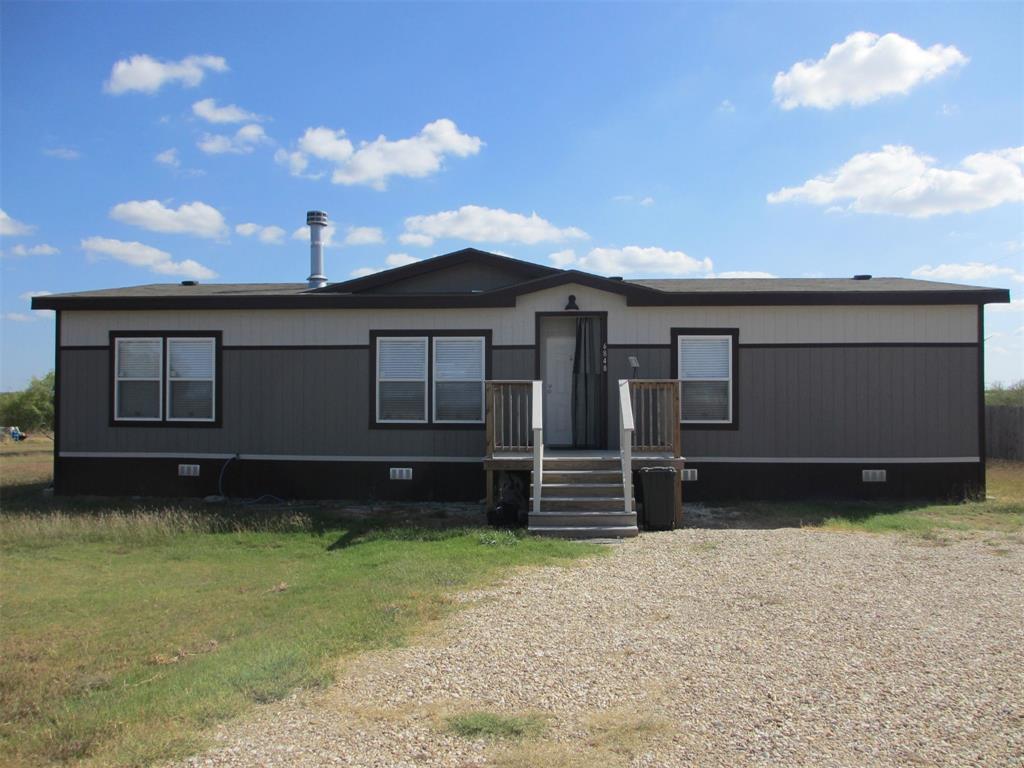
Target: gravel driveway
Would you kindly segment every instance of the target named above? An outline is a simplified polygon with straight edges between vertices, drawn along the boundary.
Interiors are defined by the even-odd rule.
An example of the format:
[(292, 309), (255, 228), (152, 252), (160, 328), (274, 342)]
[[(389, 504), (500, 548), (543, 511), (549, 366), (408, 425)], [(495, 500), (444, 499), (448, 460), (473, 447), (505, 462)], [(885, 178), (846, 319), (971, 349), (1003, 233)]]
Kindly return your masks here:
[[(496, 589), (468, 594), (466, 608), (446, 620), (440, 631), (409, 648), (371, 653), (349, 662), (332, 688), (259, 708), (250, 719), (222, 727), (213, 750), (187, 762), (191, 766), (320, 765), (375, 766), (789, 766), (1024, 765), (1024, 541), (1019, 537), (981, 534), (940, 544), (915, 538), (791, 530), (689, 530), (644, 535), (579, 564), (522, 571)], [(462, 739), (445, 732), (445, 717), (464, 710), (543, 714), (549, 725), (543, 737), (516, 742)]]

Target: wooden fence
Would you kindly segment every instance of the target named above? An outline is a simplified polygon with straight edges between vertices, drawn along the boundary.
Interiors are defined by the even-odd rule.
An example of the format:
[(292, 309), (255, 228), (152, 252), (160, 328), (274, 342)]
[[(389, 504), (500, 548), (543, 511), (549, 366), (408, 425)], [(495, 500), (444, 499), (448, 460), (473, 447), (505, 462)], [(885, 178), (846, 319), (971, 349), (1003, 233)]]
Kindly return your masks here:
[(986, 453), (989, 458), (1024, 460), (1024, 406), (1009, 406), (985, 405), (986, 433)]

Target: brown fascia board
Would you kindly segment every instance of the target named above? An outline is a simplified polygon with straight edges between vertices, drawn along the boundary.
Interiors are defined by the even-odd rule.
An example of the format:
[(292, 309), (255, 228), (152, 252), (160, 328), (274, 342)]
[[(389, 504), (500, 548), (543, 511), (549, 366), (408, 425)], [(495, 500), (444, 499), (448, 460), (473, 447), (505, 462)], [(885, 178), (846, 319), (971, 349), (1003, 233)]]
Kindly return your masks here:
[(629, 296), (627, 303), (631, 306), (723, 306), (880, 305), (982, 305), (992, 303), (1010, 303), (1009, 289), (978, 289), (973, 290), (897, 291), (868, 292), (864, 291), (835, 291), (805, 292), (799, 291), (755, 292), (687, 293), (658, 292), (657, 296)]
[(155, 297), (125, 296), (92, 297), (78, 296), (50, 296), (33, 298), (32, 308), (60, 310), (230, 309), (299, 309), (380, 308), (509, 307), (515, 304), (514, 297), (498, 297), (487, 293), (473, 294), (409, 294), (397, 295), (375, 294), (322, 294), (307, 293), (298, 295), (222, 296), (177, 296)]
[(524, 273), (538, 273), (544, 275), (562, 271), (554, 268), (488, 252), (473, 248), (466, 248), (407, 265), (386, 270), (381, 272), (312, 290), (310, 293), (356, 293), (385, 286), (389, 284), (471, 261), (485, 262), (514, 268)]
[(979, 305), (990, 303), (1009, 303), (1010, 297), (1008, 289), (864, 292), (791, 292), (671, 293), (575, 271), (560, 271), (554, 274), (490, 292), (449, 294), (345, 294), (312, 292), (284, 295), (223, 296), (213, 295), (150, 297), (136, 296), (39, 296), (32, 299), (32, 309), (70, 310), (222, 309), (473, 308), (514, 307), (519, 295), (567, 284), (578, 284), (624, 295), (629, 306), (731, 306), (846, 305)]

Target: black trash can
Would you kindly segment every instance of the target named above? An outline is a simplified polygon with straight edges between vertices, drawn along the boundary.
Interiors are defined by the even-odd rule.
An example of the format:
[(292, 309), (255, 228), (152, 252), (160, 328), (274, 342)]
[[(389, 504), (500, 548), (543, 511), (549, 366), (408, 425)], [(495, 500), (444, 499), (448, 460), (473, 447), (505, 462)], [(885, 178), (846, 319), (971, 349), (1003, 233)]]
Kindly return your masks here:
[(650, 467), (639, 470), (643, 505), (641, 524), (648, 530), (672, 530), (675, 526), (674, 506), (675, 494), (675, 484), (679, 482), (677, 471), (674, 467)]

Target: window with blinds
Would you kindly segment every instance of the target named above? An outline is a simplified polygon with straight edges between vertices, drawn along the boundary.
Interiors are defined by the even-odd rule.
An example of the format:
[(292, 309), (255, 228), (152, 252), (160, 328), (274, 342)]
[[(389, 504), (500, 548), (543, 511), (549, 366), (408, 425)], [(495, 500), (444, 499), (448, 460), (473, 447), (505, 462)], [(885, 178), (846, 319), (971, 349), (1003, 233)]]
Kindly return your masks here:
[(700, 336), (678, 336), (678, 375), (681, 382), (681, 422), (686, 423), (730, 423), (732, 419), (732, 346), (733, 340), (731, 336)]
[(389, 337), (377, 339), (377, 422), (408, 423), (423, 423), (427, 421), (427, 338)]
[(215, 417), (214, 391), (215, 377), (215, 340), (211, 338), (167, 338), (167, 421), (212, 421)]
[(118, 338), (115, 344), (115, 380), (114, 407), (116, 419), (126, 421), (158, 421), (162, 419), (161, 399), (162, 381), (162, 338)]
[(179, 426), (201, 423), (211, 426), (219, 426), (217, 375), (220, 335), (212, 331), (210, 336), (178, 336), (158, 332), (150, 336), (119, 336), (111, 334), (114, 364), (113, 422), (155, 422), (159, 425), (175, 424)]
[(483, 421), (484, 382), (485, 372), (485, 341), (483, 337), (435, 337), (433, 353), (433, 419), (439, 423), (478, 423)]

